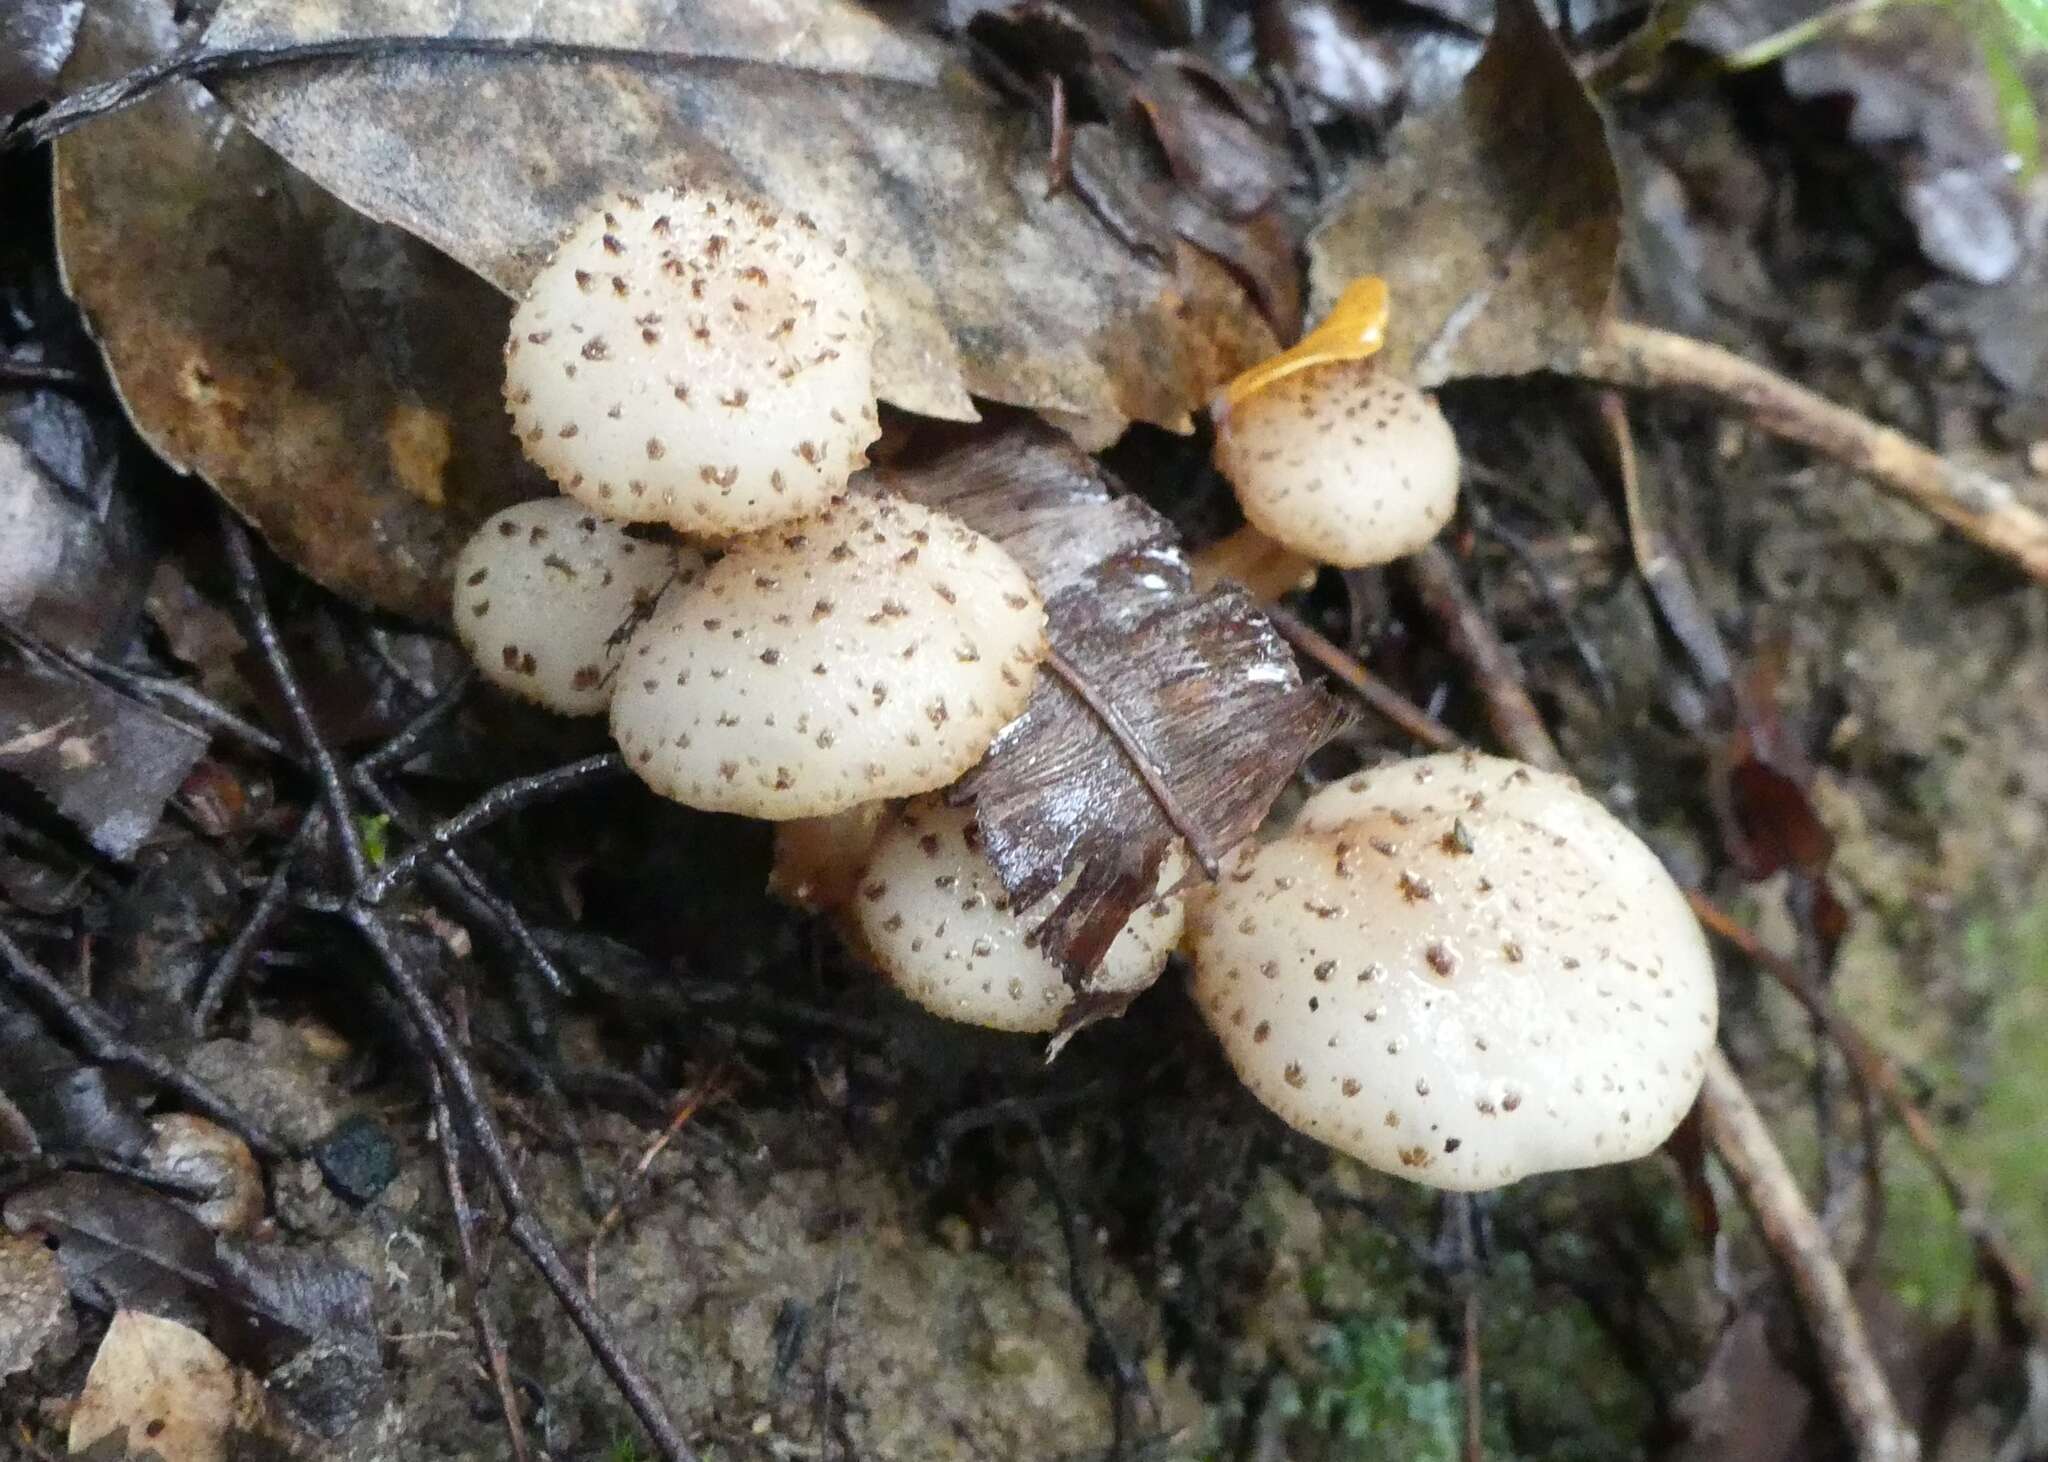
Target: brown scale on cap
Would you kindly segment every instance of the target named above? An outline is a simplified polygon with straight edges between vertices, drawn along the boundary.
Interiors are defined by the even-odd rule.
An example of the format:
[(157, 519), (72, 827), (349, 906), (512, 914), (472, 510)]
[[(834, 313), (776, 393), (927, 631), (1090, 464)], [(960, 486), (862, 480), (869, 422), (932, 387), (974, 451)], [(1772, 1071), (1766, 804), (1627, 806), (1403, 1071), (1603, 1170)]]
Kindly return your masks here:
[(458, 635), (487, 680), (563, 715), (595, 715), (609, 704), (626, 628), (674, 582), (686, 586), (703, 570), (703, 559), (692, 550), (639, 540), (570, 499), (552, 498), (516, 505), (488, 518), (458, 556), (454, 571), (454, 623)]
[[(1657, 1148), (1692, 1104), (1715, 1033), (1718, 1009), (1711, 957), (1683, 899), (1648, 849), (1568, 782), (1494, 759), (1449, 756), (1393, 765), (1316, 794), (1289, 835), (1243, 854), (1191, 922), (1195, 999), (1248, 1087), (1293, 1126), (1383, 1171), (1447, 1189), (1486, 1189), (1531, 1174), (1636, 1158)], [(1377, 839), (1393, 857), (1358, 859), (1355, 847)], [(1416, 900), (1406, 885), (1426, 879), (1434, 897)]]
[[(965, 1023), (1014, 1032), (1052, 1032), (1075, 996), (1060, 967), (1035, 944), (1036, 920), (1013, 913), (1004, 887), (983, 850), (970, 808), (951, 808), (935, 797), (909, 803), (877, 839), (848, 907), (864, 952), (904, 995), (938, 1015)], [(1183, 930), (1184, 906), (1179, 898), (1161, 897), (1142, 907), (1120, 931), (1089, 983), (1089, 991), (1130, 996), (1156, 981)], [(1170, 888), (1178, 882), (1186, 864), (1176, 855), (1163, 865), (1157, 887)], [(1040, 914), (1057, 902), (1058, 890), (1043, 901)]]
[(629, 765), (658, 792), (691, 806), (777, 820), (828, 815), (867, 802), (933, 790), (954, 781), (980, 758), (999, 729), (1023, 709), (1047, 647), (1044, 609), (1028, 576), (999, 546), (946, 515), (896, 499), (853, 498), (816, 516), (741, 537), (688, 592), (667, 596), (629, 643), (612, 709), (612, 730)]
[(723, 537), (820, 510), (844, 487), (878, 433), (871, 364), (874, 338), (865, 286), (842, 250), (803, 215), (784, 214), (719, 190), (689, 190), (618, 199), (573, 230), (537, 275), (515, 313), (508, 345), (505, 396), (516, 433), (530, 455), (564, 490), (607, 517), (667, 523), (686, 532)]

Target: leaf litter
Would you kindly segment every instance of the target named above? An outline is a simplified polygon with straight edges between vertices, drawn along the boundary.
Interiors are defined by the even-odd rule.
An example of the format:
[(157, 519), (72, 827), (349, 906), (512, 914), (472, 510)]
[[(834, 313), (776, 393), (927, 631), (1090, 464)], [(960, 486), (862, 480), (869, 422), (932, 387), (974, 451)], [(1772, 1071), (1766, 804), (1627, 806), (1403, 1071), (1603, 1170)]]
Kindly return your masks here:
[(652, 0), (560, 7), (393, 0), (228, 0), (206, 34), (213, 47), (273, 46), (354, 36), (439, 35), (621, 47), (619, 62), (416, 54), (333, 68), (274, 70), (216, 83), (232, 110), (285, 158), (364, 213), (414, 232), (508, 292), (518, 292), (567, 227), (604, 193), (694, 182), (736, 185), (811, 217), (848, 243), (868, 282), (881, 329), (876, 382), (885, 401), (929, 416), (972, 420), (976, 396), (1097, 422), (1146, 421), (1182, 426), (1214, 385), (1274, 346), (1227, 269), (1191, 246), (1158, 260), (1113, 245), (1089, 210), (1068, 194), (1044, 195), (1044, 143), (1033, 125), (955, 63), (944, 46), (892, 30), (845, 0), (807, 0), (781, 7), (772, 25), (734, 3), (675, 7)]
[(368, 1277), (320, 1247), (261, 1243), (213, 1233), (184, 1207), (135, 1184), (99, 1174), (69, 1173), (14, 1195), (3, 1206), (7, 1229), (17, 1234), (34, 1232), (51, 1239), (72, 1295), (102, 1312), (141, 1309), (203, 1330), (233, 1359), (259, 1375), (315, 1431), (334, 1436), (364, 1414), (382, 1392), (382, 1367)]
[[(317, 581), (359, 602), (420, 618), (438, 618), (447, 602), (446, 565), (474, 525), (500, 506), (544, 492), (545, 482), (521, 459), (502, 415), (498, 353), (510, 307), (486, 285), (397, 230), (377, 226), (323, 193), (230, 120), (205, 92), (191, 85), (169, 89), (56, 144), (55, 213), (67, 282), (93, 326), (126, 410), (149, 445), (176, 468), (200, 474), (292, 562)], [(165, 7), (146, 0), (108, 0), (89, 14), (64, 80), (74, 87), (151, 61), (190, 41)]]
[(1385, 350), (1386, 367), (1427, 387), (1458, 377), (1523, 375), (1567, 363), (1600, 331), (1612, 310), (1621, 231), (1621, 190), (1603, 119), (1559, 42), (1529, 0), (1502, 0), (1492, 35), (1455, 101), (1406, 121), (1392, 134), (1385, 163), (1363, 165), (1329, 207), (1308, 242), (1313, 312), (1322, 314), (1353, 279), (1374, 273), (1385, 277), (1397, 311)]

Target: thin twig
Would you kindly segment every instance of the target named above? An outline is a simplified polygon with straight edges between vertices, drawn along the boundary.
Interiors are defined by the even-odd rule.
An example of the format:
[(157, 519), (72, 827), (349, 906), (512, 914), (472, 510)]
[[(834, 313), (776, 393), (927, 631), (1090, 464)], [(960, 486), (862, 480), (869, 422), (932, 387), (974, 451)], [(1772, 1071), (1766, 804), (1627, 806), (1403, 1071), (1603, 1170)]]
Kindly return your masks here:
[(138, 1072), (160, 1087), (176, 1094), (186, 1105), (239, 1135), (258, 1156), (275, 1161), (289, 1155), (289, 1149), (207, 1086), (174, 1063), (125, 1039), (99, 1010), (67, 989), (0, 928), (0, 961), (10, 982), (47, 1018), (57, 1023), (94, 1061)]
[(354, 895), (340, 910), (370, 947), (385, 984), (408, 1016), (415, 1036), (454, 1098), (446, 1106), (461, 1122), (498, 1194), (514, 1245), (541, 1276), (667, 1462), (697, 1462), (647, 1377), (625, 1352), (606, 1320), (578, 1285), (549, 1229), (534, 1215), (515, 1166), (479, 1088), (473, 1068), (456, 1045), (438, 1009), (410, 965), (383, 911), (366, 897), (368, 862), (333, 752), (319, 730), (269, 614), (251, 546), (240, 525), (228, 519), (227, 538), (237, 591), (268, 665), (289, 708), (337, 823), (334, 833), (352, 877)]
[(0, 355), (0, 385), (44, 388), (82, 395), (101, 393), (103, 385), (100, 379), (70, 367), (48, 362), (23, 360)]
[(484, 1368), (490, 1375), (492, 1389), (498, 1393), (498, 1411), (505, 1421), (505, 1437), (512, 1449), (513, 1462), (527, 1462), (532, 1455), (526, 1446), (526, 1426), (519, 1418), (519, 1398), (512, 1388), (512, 1368), (505, 1358), (505, 1345), (498, 1337), (498, 1327), (484, 1298), (483, 1272), (476, 1262), (476, 1241), (469, 1231), (469, 1200), (463, 1195), (461, 1151), (455, 1129), (455, 1114), (448, 1109), (448, 1089), (441, 1083), (441, 1072), (427, 1067), (427, 1091), (434, 1110), (434, 1145), (441, 1150), (441, 1181), (448, 1191), (448, 1206), (455, 1216), (455, 1251), (462, 1261), (462, 1286), (469, 1304), (469, 1321), (476, 1329), (476, 1348), (483, 1353)]
[(1830, 1387), (1861, 1462), (1913, 1462), (1919, 1455), (1918, 1440), (1899, 1415), (1844, 1276), (1813, 1213), (1751, 1099), (1719, 1049), (1709, 1052), (1701, 1107), (1715, 1152), (1754, 1216), (1771, 1251), (1786, 1268), (1821, 1357)]
[(360, 902), (352, 905), (348, 917), (377, 956), (387, 987), (404, 1006), (416, 1030), (453, 1093), (456, 1107), (506, 1211), (513, 1243), (539, 1273), (668, 1462), (695, 1462), (695, 1455), (675, 1427), (652, 1384), (621, 1347), (608, 1324), (578, 1284), (548, 1229), (534, 1216), (516, 1168), (489, 1113), (468, 1062), (459, 1054), (440, 1014), (412, 972), (380, 911)]
[(475, 665), (466, 664), (434, 698), (383, 745), (358, 761), (355, 770), (359, 776), (375, 776), (387, 769), (398, 766), (412, 756), (426, 736), (454, 713), (479, 677)]
[[(654, 1162), (681, 1131), (707, 1103), (725, 1093), (723, 1070), (716, 1072), (682, 1097), (666, 1127), (643, 1152), (628, 1177), (628, 1184), (642, 1181)], [(597, 1255), (600, 1244), (619, 1221), (630, 1195), (622, 1183), (620, 1194), (600, 1218), (586, 1247), (584, 1288), (594, 1297), (597, 1293)]]
[(1403, 562), (1427, 612), (1432, 616), (1449, 647), (1472, 674), (1489, 722), (1499, 742), (1525, 762), (1554, 771), (1564, 770), (1564, 759), (1520, 679), (1519, 668), (1467, 588), (1448, 552), (1434, 543)]
[(2005, 559), (2038, 582), (2048, 583), (2048, 520), (2019, 502), (2013, 488), (1993, 475), (1956, 464), (1895, 429), (1882, 426), (1766, 368), (1710, 343), (1632, 323), (1615, 322), (1569, 368), (1575, 376), (1624, 388), (1696, 393), (1733, 409), (1762, 430), (1807, 447), (1869, 477), (1881, 487), (1955, 528), (1959, 533)]
[(451, 844), (521, 809), (626, 774), (624, 758), (614, 752), (597, 755), (547, 771), (500, 784), (453, 816), (436, 825), (422, 842), (359, 884), (359, 899), (369, 905), (381, 904), (413, 878), (423, 866), (444, 853)]
[(1455, 750), (1461, 743), (1456, 734), (1373, 675), (1357, 660), (1308, 624), (1278, 605), (1268, 604), (1261, 607), (1276, 629), (1297, 650), (1356, 693), (1369, 708), (1414, 740), (1437, 750)]
[(306, 813), (287, 846), (280, 853), (247, 919), (205, 977), (189, 1020), (193, 1035), (204, 1036), (231, 988), (252, 959), (285, 908), (299, 860), (319, 834), (325, 813), (316, 807)]
[(282, 642), (269, 611), (247, 528), (224, 506), (220, 509), (223, 535), (237, 598), (256, 642), (264, 656), (328, 805), (331, 830), (349, 873), (351, 885), (359, 888), (368, 874), (368, 862), (354, 824), (347, 792), (335, 757), (319, 730), (296, 676), (291, 673)]
[(1067, 1254), (1070, 1293), (1096, 1344), (1102, 1348), (1111, 1373), (1112, 1436), (1109, 1460), (1116, 1462), (1124, 1456), (1129, 1440), (1129, 1410), (1133, 1393), (1151, 1399), (1142, 1372), (1131, 1362), (1097, 1306), (1087, 1265), (1088, 1235), (1068, 1193), (1051, 1142), (1035, 1111), (1026, 1106), (1021, 1114), (1032, 1135), (1046, 1186), (1055, 1208)]
[[(557, 40), (533, 36), (378, 35), (269, 46), (211, 49), (201, 45), (168, 55), (121, 76), (78, 91), (0, 134), (0, 153), (44, 144), (87, 122), (134, 106), (167, 84), (182, 81), (210, 81), (284, 67), (425, 57), (462, 57), (626, 66), (653, 71), (673, 70), (680, 59), (674, 51)], [(723, 63), (736, 69), (765, 64), (734, 56)], [(771, 63), (787, 71), (788, 62)]]
[(1194, 858), (1212, 882), (1220, 877), (1220, 856), (1200, 827), (1190, 818), (1160, 774), (1157, 763), (1118, 709), (1098, 693), (1088, 680), (1057, 648), (1048, 650), (1046, 663), (1063, 684), (1087, 707), (1108, 732), (1153, 797), (1166, 819), (1187, 845)]

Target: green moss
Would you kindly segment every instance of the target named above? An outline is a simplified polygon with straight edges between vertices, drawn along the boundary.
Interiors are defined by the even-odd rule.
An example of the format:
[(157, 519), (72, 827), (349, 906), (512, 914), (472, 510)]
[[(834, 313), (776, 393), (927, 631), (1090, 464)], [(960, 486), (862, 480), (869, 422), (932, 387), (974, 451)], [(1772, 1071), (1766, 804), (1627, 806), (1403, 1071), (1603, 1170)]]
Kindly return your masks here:
[(1296, 1379), (1303, 1421), (1331, 1444), (1330, 1456), (1362, 1459), (1399, 1457), (1416, 1462), (1457, 1462), (1462, 1423), (1462, 1399), (1452, 1378), (1456, 1367), (1427, 1328), (1389, 1316), (1352, 1315), (1328, 1325), (1313, 1345), (1320, 1372)]
[[(2048, 1002), (2048, 905), (2014, 918), (1981, 915), (1965, 926), (1960, 980), (1966, 1009), (1957, 1015), (1955, 1031), (1917, 1071), (1933, 1086), (1946, 1156), (1957, 1172), (1982, 1184), (1988, 1209), (2035, 1271), (2048, 1267), (2048, 1202), (2043, 1202), (2041, 1177), (2048, 1165)], [(1917, 1157), (1896, 1134), (1887, 1144), (1887, 1220), (1882, 1255), (1885, 1277), (1904, 1301), (1933, 1316), (1951, 1315), (1966, 1301), (1974, 1280), (1969, 1242), (1944, 1195)]]

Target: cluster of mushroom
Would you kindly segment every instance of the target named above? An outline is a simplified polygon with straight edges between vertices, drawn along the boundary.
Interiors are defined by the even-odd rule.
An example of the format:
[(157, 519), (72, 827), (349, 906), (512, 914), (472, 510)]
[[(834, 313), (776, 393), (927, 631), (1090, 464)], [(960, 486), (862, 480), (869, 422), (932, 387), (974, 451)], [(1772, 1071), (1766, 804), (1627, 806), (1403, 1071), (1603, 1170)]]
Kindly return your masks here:
[[(999, 546), (946, 515), (907, 501), (847, 492), (878, 432), (868, 303), (858, 272), (809, 220), (722, 193), (694, 191), (619, 199), (567, 236), (514, 314), (505, 396), (520, 440), (566, 495), (500, 512), (467, 545), (456, 566), (455, 623), (485, 675), (506, 690), (568, 715), (604, 713), (628, 764), (656, 791), (692, 807), (782, 821), (797, 894), (840, 913), (850, 940), (910, 998), (947, 1017), (1008, 1031), (1053, 1031), (1075, 998), (1064, 971), (1017, 912), (983, 849), (972, 812), (933, 795), (970, 769), (1026, 702), (1047, 649), (1045, 609), (1029, 575)], [(1667, 1137), (1696, 1092), (1716, 1024), (1712, 969), (1695, 923), (1654, 855), (1570, 782), (1509, 762), (1467, 755), (1399, 763), (1317, 792), (1285, 836), (1239, 852), (1220, 885), (1182, 899), (1183, 858), (1167, 858), (1154, 900), (1128, 922), (1089, 981), (1093, 992), (1138, 993), (1185, 948), (1197, 1002), (1249, 1089), (1298, 1128), (1381, 1169), (1447, 1188), (1485, 1188), (1525, 1174), (1640, 1156)], [(1433, 401), (1365, 365), (1385, 320), (1384, 288), (1365, 280), (1304, 343), (1233, 383), (1215, 449), (1255, 529), (1311, 560), (1359, 567), (1414, 550), (1442, 527), (1456, 501), (1457, 448)]]
[[(518, 505), (488, 520), (459, 555), (453, 592), (456, 629), (486, 677), (507, 691), (567, 715), (604, 713), (628, 765), (657, 792), (692, 807), (781, 821), (862, 872), (854, 935), (907, 992), (942, 1012), (1011, 1030), (1052, 1030), (1072, 996), (1057, 965), (1040, 953), (979, 848), (970, 813), (927, 800), (898, 811), (886, 802), (940, 790), (969, 770), (1026, 703), (1047, 645), (1044, 605), (1028, 574), (999, 546), (951, 517), (905, 500), (847, 492), (878, 432), (869, 301), (856, 269), (810, 220), (721, 192), (694, 190), (615, 199), (565, 238), (516, 309), (507, 350), (506, 402), (521, 444), (565, 496)], [(1137, 990), (1157, 977), (1180, 933), (1175, 899), (1139, 915), (1113, 951), (1103, 982)]]
[(507, 351), (506, 399), (520, 442), (567, 496), (513, 507), (487, 522), (459, 557), (453, 614), (484, 674), (502, 687), (566, 714), (608, 713), (627, 762), (656, 790), (695, 807), (779, 819), (813, 816), (944, 786), (970, 767), (1025, 702), (1045, 646), (1043, 608), (1027, 575), (998, 546), (951, 519), (904, 500), (844, 496), (878, 430), (872, 371), (874, 332), (860, 275), (810, 220), (720, 192), (694, 191), (619, 198), (567, 236), (516, 310)]

